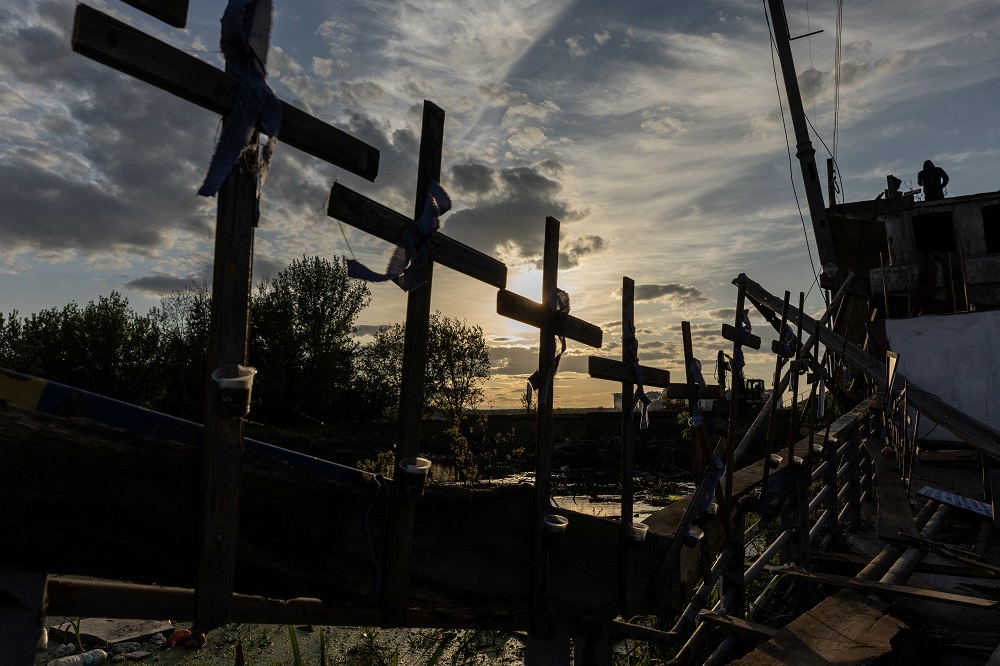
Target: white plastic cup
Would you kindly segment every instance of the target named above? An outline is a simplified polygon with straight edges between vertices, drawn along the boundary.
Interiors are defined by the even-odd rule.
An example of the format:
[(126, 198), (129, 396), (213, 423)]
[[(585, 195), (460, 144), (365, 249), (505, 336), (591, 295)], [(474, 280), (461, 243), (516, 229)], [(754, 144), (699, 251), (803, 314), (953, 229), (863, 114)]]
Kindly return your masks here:
[(633, 545), (639, 545), (644, 542), (648, 531), (648, 525), (641, 523), (634, 523), (630, 525), (629, 534), (629, 542)]
[(544, 525), (545, 539), (551, 548), (558, 548), (562, 541), (569, 523), (568, 518), (558, 515), (550, 514), (544, 516), (543, 521)]
[(769, 465), (773, 470), (779, 467), (783, 461), (783, 457), (777, 454), (771, 454), (769, 458)]
[(234, 364), (229, 364), (216, 369), (211, 376), (219, 388), (219, 406), (222, 414), (231, 417), (243, 417), (249, 413), (251, 391), (254, 378), (257, 372), (257, 368)]
[(685, 546), (694, 548), (701, 540), (704, 536), (704, 533), (702, 529), (696, 526), (690, 526), (685, 539)]
[(424, 489), (431, 464), (430, 460), (420, 457), (402, 459), (399, 463), (398, 467), (402, 476), (404, 488), (407, 493), (414, 494), (423, 495)]

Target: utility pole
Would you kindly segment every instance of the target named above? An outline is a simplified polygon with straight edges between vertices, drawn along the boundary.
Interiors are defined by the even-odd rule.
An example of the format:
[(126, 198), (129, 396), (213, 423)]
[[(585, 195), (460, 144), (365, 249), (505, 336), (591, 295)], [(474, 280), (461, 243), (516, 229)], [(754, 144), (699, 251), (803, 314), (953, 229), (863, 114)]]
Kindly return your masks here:
[(841, 282), (832, 235), (823, 200), (823, 194), (815, 159), (815, 150), (811, 142), (791, 51), (789, 30), (782, 0), (768, 0), (768, 6), (774, 28), (774, 34), (796, 140), (796, 156), (800, 162), (810, 215), (822, 267), (821, 287), (836, 290)]

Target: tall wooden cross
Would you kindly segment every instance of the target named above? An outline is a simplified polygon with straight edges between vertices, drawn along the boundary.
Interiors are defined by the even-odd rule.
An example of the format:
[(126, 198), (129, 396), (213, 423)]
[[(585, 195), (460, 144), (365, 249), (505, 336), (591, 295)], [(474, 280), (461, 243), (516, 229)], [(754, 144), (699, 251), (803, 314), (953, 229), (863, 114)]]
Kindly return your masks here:
[[(426, 377), (427, 349), (429, 330), (433, 263), (437, 262), (501, 289), (506, 286), (506, 268), (503, 263), (435, 231), (429, 239), (429, 260), (421, 270), (424, 284), (408, 293), (397, 441), (397, 462), (419, 455), (423, 407), (423, 385)], [(404, 231), (422, 212), (430, 183), (440, 179), (445, 111), (425, 100), (418, 170), (415, 210), (412, 218), (396, 212), (339, 184), (333, 185), (327, 214), (391, 243), (397, 243)], [(409, 555), (414, 520), (416, 496), (405, 491), (402, 473), (395, 473), (393, 485), (393, 505), (383, 552), (381, 589), (382, 595), (383, 623), (387, 626), (405, 626)]]
[[(228, 622), (234, 584), (239, 522), (240, 469), (243, 450), (243, 418), (222, 415), (216, 390), (210, 384), (206, 399), (205, 440), (202, 469), (202, 518), (200, 528), (194, 628), (198, 634)], [(256, 156), (248, 150), (226, 179), (218, 195), (215, 259), (213, 273), (212, 324), (208, 354), (210, 371), (227, 364), (247, 363), (249, 322), (249, 299), (252, 277), (253, 230), (259, 214)], [(77, 7), (72, 40), (73, 50), (219, 114), (226, 114), (237, 101), (238, 78), (82, 4)], [(378, 173), (378, 150), (282, 101), (281, 141), (372, 181)], [(154, 4), (137, 0), (131, 3), (175, 25), (184, 23), (185, 2)]]
[(536, 439), (537, 443), (535, 486), (536, 493), (535, 532), (532, 567), (531, 629), (526, 654), (526, 664), (549, 664), (562, 663), (564, 644), (562, 638), (551, 624), (546, 612), (548, 591), (547, 576), (548, 556), (546, 547), (544, 517), (552, 512), (550, 501), (551, 481), (553, 390), (553, 369), (557, 334), (596, 348), (601, 347), (603, 334), (600, 328), (570, 315), (557, 313), (550, 304), (557, 287), (559, 238), (559, 220), (547, 216), (545, 231), (542, 285), (542, 302), (538, 303), (509, 291), (500, 290), (497, 297), (497, 314), (540, 328), (539, 375), (543, 383), (537, 403)]
[[(621, 448), (621, 589), (622, 617), (631, 617), (633, 594), (632, 586), (633, 560), (630, 546), (633, 511), (633, 461), (635, 430), (634, 410), (635, 388), (637, 383), (636, 370), (626, 344), (626, 339), (634, 335), (634, 281), (628, 277), (623, 277), (622, 298), (622, 360), (614, 360), (591, 355), (588, 360), (590, 377), (620, 382), (622, 401)], [(642, 385), (668, 389), (670, 385), (670, 371), (640, 365)]]

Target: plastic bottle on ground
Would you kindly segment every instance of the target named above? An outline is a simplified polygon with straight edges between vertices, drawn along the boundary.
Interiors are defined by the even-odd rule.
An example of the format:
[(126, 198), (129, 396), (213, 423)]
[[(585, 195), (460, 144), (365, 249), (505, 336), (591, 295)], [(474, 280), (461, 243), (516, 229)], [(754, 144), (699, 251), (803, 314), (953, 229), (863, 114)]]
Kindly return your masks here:
[(52, 661), (48, 662), (47, 666), (88, 666), (104, 664), (108, 656), (104, 650), (100, 649), (96, 649), (84, 653), (58, 658)]

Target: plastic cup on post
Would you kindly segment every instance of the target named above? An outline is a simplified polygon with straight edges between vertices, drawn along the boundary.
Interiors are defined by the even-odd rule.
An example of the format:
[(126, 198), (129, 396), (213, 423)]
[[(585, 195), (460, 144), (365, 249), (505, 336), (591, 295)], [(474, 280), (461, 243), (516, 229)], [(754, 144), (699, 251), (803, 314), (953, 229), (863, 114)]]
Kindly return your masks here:
[(648, 525), (641, 523), (634, 523), (630, 525), (629, 532), (629, 541), (630, 545), (637, 547), (641, 545), (645, 540), (648, 530)]
[(218, 368), (210, 375), (219, 388), (219, 410), (226, 417), (243, 417), (249, 413), (251, 392), (253, 381), (257, 372), (256, 368), (235, 364), (228, 364)]
[(426, 481), (431, 464), (430, 460), (420, 457), (402, 459), (398, 465), (402, 476), (404, 489), (407, 494), (422, 496), (426, 485)]
[(544, 523), (546, 539), (550, 545), (555, 548), (560, 545), (565, 534), (569, 522), (568, 518), (558, 515), (550, 514), (544, 516)]

